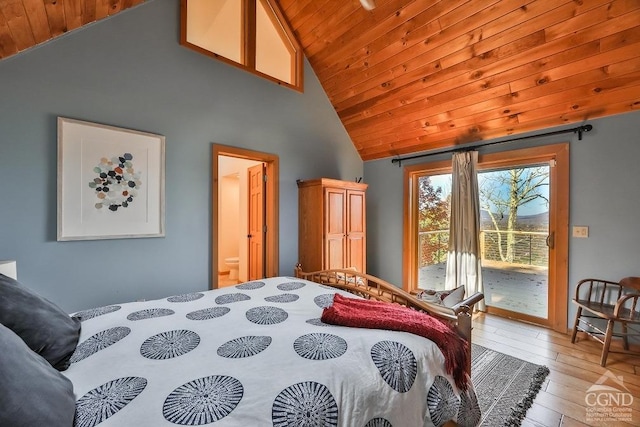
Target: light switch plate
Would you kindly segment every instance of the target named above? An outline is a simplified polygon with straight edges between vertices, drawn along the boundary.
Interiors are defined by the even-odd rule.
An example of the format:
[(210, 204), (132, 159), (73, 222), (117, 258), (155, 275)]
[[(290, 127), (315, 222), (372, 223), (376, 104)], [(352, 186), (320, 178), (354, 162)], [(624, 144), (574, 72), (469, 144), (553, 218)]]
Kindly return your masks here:
[(589, 227), (587, 226), (573, 226), (573, 230), (572, 233), (573, 237), (582, 238), (588, 238), (589, 231)]

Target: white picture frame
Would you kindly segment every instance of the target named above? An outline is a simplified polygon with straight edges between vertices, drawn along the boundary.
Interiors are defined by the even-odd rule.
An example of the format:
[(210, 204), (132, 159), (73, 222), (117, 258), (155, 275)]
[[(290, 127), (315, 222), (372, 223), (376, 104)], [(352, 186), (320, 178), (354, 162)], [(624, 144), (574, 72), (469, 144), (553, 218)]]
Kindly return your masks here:
[(165, 187), (165, 136), (62, 117), (58, 117), (57, 241), (165, 237), (164, 199)]

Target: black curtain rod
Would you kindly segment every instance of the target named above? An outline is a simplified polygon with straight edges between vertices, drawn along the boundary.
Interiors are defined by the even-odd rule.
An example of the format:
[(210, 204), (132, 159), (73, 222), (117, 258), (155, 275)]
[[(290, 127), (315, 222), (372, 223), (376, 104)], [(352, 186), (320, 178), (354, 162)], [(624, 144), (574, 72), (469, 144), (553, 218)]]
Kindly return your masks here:
[(392, 163), (398, 163), (400, 168), (402, 161), (409, 160), (443, 154), (467, 151), (476, 148), (522, 140), (556, 135), (568, 133), (578, 133), (578, 140), (582, 140), (582, 136), (584, 132), (588, 132), (592, 130), (593, 126), (589, 124), (585, 124), (574, 128), (521, 137), (505, 140), (478, 144), (444, 150), (405, 157), (400, 157), (392, 159)]

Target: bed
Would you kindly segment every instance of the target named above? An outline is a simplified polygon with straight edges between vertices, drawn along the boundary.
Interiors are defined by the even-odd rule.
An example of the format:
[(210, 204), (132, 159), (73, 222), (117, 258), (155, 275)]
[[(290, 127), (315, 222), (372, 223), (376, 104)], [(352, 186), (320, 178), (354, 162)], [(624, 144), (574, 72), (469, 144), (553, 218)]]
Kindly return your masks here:
[[(465, 298), (464, 287), (459, 288), (462, 292), (458, 299), (453, 299), (450, 304), (438, 303), (432, 298), (427, 301), (420, 299), (417, 295), (409, 293), (398, 287), (382, 279), (365, 273), (361, 273), (354, 269), (332, 269), (313, 272), (304, 272), (299, 263), (295, 269), (296, 277), (306, 279), (321, 284), (341, 289), (364, 298), (394, 303), (409, 307), (429, 314), (448, 324), (457, 331), (464, 340), (471, 343), (472, 331), (472, 315), (475, 304), (484, 299), (484, 294), (477, 292)], [(470, 347), (467, 347), (468, 354), (466, 370), (470, 375), (471, 367)]]
[[(322, 322), (323, 313), (339, 298), (358, 304), (371, 298), (398, 302), (408, 295), (401, 292), (395, 297), (375, 283), (372, 276), (354, 276), (345, 271), (306, 273), (297, 270), (297, 277), (275, 277), (220, 289), (177, 295), (158, 300), (118, 304), (74, 313), (72, 319), (81, 323), (78, 345), (68, 359), (69, 367), (60, 373), (72, 383), (75, 400), (75, 426), (153, 426), (190, 425), (243, 426), (440, 426), (452, 421), (463, 426), (478, 425), (480, 413), (472, 384), (461, 388), (447, 369), (443, 353), (433, 341), (408, 332), (339, 326)], [(350, 285), (358, 286), (357, 296), (346, 290)], [(379, 292), (378, 298), (366, 292)], [(444, 315), (444, 321), (457, 321)]]

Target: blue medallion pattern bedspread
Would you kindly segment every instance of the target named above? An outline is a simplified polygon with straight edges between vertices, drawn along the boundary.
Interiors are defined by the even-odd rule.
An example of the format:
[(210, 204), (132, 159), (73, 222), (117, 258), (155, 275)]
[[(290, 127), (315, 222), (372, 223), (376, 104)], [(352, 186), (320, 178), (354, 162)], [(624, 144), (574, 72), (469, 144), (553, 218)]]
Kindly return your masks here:
[(76, 426), (169, 426), (173, 425), (258, 426), (439, 426), (452, 419), (464, 426), (478, 425), (480, 413), (473, 388), (461, 394), (444, 368), (444, 357), (435, 344), (424, 338), (409, 333), (324, 325), (320, 320), (323, 307), (330, 305), (336, 292), (356, 298), (351, 294), (300, 279), (277, 277), (216, 290), (179, 295), (159, 300), (120, 304), (75, 313), (82, 321), (81, 337), (69, 369), (63, 372), (73, 383), (76, 397)]

